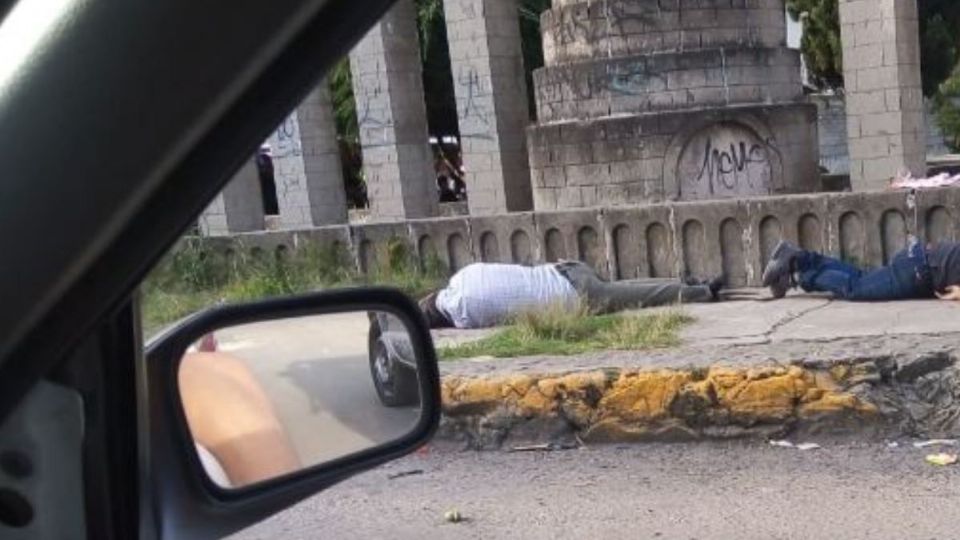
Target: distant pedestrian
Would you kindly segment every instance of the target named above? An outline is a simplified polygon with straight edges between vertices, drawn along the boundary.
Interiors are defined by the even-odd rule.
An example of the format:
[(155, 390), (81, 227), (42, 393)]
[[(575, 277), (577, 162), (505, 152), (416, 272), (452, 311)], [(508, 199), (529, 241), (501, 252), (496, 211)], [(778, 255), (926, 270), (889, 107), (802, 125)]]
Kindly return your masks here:
[(263, 205), (264, 215), (278, 215), (279, 211), (273, 160), (271, 150), (269, 145), (262, 145), (256, 155), (256, 161)]
[(434, 163), (439, 200), (441, 202), (454, 202), (461, 201), (466, 199), (466, 186), (461, 174), (453, 164), (447, 159), (442, 150), (438, 150)]

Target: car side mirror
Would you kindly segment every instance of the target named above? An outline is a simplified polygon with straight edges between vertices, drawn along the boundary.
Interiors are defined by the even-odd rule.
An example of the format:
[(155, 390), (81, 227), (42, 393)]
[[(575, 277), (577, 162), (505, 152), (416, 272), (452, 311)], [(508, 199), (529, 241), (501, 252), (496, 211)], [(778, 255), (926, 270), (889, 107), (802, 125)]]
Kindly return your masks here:
[(143, 443), (150, 487), (157, 490), (159, 529), (178, 537), (225, 535), (240, 529), (356, 473), (404, 455), (428, 440), (439, 423), (439, 377), (432, 341), (420, 311), (410, 298), (392, 289), (370, 288), (318, 293), (245, 304), (220, 306), (197, 314), (156, 337), (147, 347), (144, 383), (149, 430)]

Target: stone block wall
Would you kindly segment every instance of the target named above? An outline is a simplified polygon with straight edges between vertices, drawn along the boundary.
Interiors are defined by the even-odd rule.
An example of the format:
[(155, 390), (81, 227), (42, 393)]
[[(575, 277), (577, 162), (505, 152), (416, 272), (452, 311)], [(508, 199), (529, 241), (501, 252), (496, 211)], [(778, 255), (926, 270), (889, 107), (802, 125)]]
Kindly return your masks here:
[(529, 130), (529, 147), (535, 203), (537, 210), (584, 207), (630, 205), (640, 201), (688, 200), (816, 191), (819, 182), (815, 107), (798, 105), (793, 107), (749, 106), (614, 117), (598, 121), (570, 122), (537, 126)]
[(461, 140), (462, 158), (467, 175), (470, 213), (474, 215), (531, 210), (532, 201), (528, 162), (524, 132), (529, 119), (516, 0), (445, 0), (444, 10)]
[(843, 96), (837, 95), (812, 95), (810, 99), (817, 106), (818, 122), (818, 136), (820, 148), (820, 165), (826, 169), (830, 174), (839, 175), (849, 175), (849, 158), (847, 140), (846, 109)]
[(546, 66), (534, 72), (538, 124), (527, 130), (535, 209), (542, 210), (611, 206), (678, 200), (701, 200), (815, 191), (819, 188), (818, 153), (815, 107), (806, 102), (802, 87), (799, 51), (787, 48), (783, 0), (615, 0), (597, 3), (573, 0), (558, 0), (541, 17)]
[(662, 0), (647, 2), (632, 0), (611, 0), (600, 4), (578, 0), (555, 0), (552, 8), (541, 15), (544, 57), (547, 65), (596, 59), (595, 51), (604, 51), (608, 58), (695, 49), (728, 48), (732, 45), (761, 48), (782, 46), (786, 38), (786, 23), (782, 2), (774, 0)]
[(917, 12), (917, 0), (840, 0), (839, 7), (843, 53), (843, 67), (847, 106), (847, 128), (849, 144), (851, 182), (855, 190), (880, 189), (901, 169), (917, 175), (925, 174), (926, 138), (920, 68), (919, 22)]
[(415, 7), (412, 0), (399, 0), (353, 49), (349, 54), (358, 126), (363, 155), (363, 168), (373, 215), (379, 219), (399, 219), (437, 215), (437, 200), (432, 153), (429, 147), (422, 81), (422, 68), (416, 26)]
[[(817, 120), (820, 148), (820, 163), (831, 175), (846, 175), (850, 173), (850, 156), (848, 151), (847, 130), (847, 116), (845, 100), (842, 95), (812, 94), (809, 99), (817, 106)], [(938, 123), (931, 103), (927, 101), (924, 107), (926, 138), (925, 144), (927, 156), (940, 156), (950, 152)], [(898, 171), (890, 171), (891, 176)]]
[(798, 51), (784, 48), (762, 49), (733, 49), (710, 49), (680, 53), (662, 53), (616, 58), (603, 63), (578, 63), (546, 67), (534, 72), (537, 102), (537, 118), (540, 123), (615, 115), (721, 107), (742, 104), (773, 103), (803, 99)]
[(262, 230), (264, 226), (264, 210), (260, 194), (260, 182), (255, 160), (251, 159), (238, 171), (202, 214), (198, 221), (199, 231), (206, 236), (212, 236)]
[(307, 97), (270, 136), (267, 142), (271, 148), (280, 218), (283, 227), (291, 228), (342, 223), (347, 219), (346, 199), (331, 103), (326, 81), (322, 80)]
[(345, 222), (347, 217), (347, 205), (333, 110), (327, 82), (325, 78), (304, 101), (297, 110), (304, 165), (312, 222), (316, 225), (337, 224)]
[(762, 197), (739, 200), (666, 203), (646, 206), (551, 212), (516, 213), (498, 216), (440, 218), (391, 223), (325, 227), (308, 230), (250, 233), (209, 239), (222, 250), (271, 250), (284, 253), (311, 244), (331, 245), (334, 241), (349, 249), (355, 267), (370, 273), (389, 261), (389, 247), (400, 242), (424, 261), (436, 256), (454, 271), (475, 260), (535, 264), (567, 259), (587, 261), (602, 275), (614, 279), (692, 275), (702, 278), (724, 273), (730, 286), (758, 286), (763, 267), (780, 238), (862, 265), (877, 266), (887, 262), (906, 245), (908, 233), (930, 241), (960, 239), (960, 189), (948, 188), (918, 192), (912, 208), (905, 192), (848, 193)]

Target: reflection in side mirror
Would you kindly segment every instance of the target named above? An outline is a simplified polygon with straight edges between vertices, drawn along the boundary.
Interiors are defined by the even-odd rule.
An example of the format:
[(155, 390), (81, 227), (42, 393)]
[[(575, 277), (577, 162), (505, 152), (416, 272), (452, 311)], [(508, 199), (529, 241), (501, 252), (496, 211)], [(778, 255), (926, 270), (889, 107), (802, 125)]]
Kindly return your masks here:
[(200, 340), (184, 354), (177, 376), (183, 409), (200, 461), (209, 478), (223, 488), (238, 488), (277, 477), (398, 440), (415, 429), (421, 416), (417, 363), (408, 330), (399, 318), (386, 312), (355, 312), (295, 317), (222, 328)]

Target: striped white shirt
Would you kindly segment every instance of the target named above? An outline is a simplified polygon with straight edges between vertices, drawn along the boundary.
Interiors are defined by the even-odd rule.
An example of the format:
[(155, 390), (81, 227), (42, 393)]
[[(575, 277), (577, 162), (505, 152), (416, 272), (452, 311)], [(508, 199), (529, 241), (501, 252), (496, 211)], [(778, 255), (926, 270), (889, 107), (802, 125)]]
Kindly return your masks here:
[(553, 304), (562, 304), (573, 308), (578, 300), (578, 294), (567, 278), (560, 274), (552, 263), (530, 267), (511, 264), (483, 263), (474, 263), (463, 268), (452, 277), (447, 287), (439, 292), (436, 299), (436, 307), (449, 317), (457, 328), (477, 328), (493, 326), (507, 322), (511, 317), (521, 312), (544, 307)]

